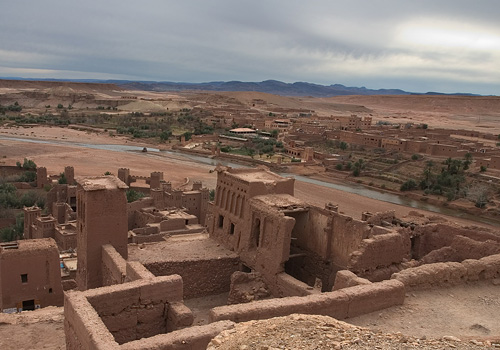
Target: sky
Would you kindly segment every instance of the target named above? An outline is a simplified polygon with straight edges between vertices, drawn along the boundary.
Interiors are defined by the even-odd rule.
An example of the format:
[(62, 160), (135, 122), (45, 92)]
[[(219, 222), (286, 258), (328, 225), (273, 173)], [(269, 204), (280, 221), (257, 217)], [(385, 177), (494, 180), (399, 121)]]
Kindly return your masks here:
[(185, 82), (281, 80), (288, 83), (302, 81), (326, 85), (335, 84), (372, 88), (398, 88), (413, 92), (437, 91), (447, 93), (455, 92), (500, 95), (500, 0), (308, 0), (251, 0), (141, 0), (76, 1), (72, 0), (0, 0), (0, 77), (87, 79), (120, 79)]

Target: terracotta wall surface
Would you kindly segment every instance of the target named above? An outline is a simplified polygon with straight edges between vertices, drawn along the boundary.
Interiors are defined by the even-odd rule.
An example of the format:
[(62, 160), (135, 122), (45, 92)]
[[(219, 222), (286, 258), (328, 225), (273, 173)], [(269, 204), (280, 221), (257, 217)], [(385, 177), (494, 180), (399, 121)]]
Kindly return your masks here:
[(182, 279), (178, 276), (157, 277), (147, 278), (124, 284), (100, 288), (83, 292), (73, 291), (68, 292), (65, 297), (65, 328), (67, 349), (111, 350), (128, 349), (161, 349), (198, 350), (205, 349), (210, 340), (223, 330), (232, 328), (234, 323), (230, 321), (216, 322), (208, 325), (188, 328), (193, 322), (192, 312), (182, 304)]
[(478, 260), (468, 259), (461, 262), (450, 262), (429, 264), (403, 270), (392, 275), (391, 279), (400, 281), (404, 284), (407, 290), (416, 289), (433, 288), (443, 286), (462, 284), (471, 281), (500, 278), (500, 254), (485, 257)]
[(434, 224), (430, 225), (419, 226), (415, 228), (414, 234), (416, 237), (416, 242), (414, 250), (414, 256), (416, 259), (420, 259), (434, 250), (447, 246), (451, 246), (454, 238), (457, 235), (470, 238), (476, 241), (483, 242), (489, 240), (496, 242), (500, 242), (500, 236), (494, 234), (480, 229), (472, 229), (446, 224)]
[(338, 291), (300, 297), (290, 297), (258, 301), (252, 303), (223, 306), (210, 309), (210, 321), (229, 320), (236, 322), (242, 322), (251, 320), (264, 319), (297, 313), (327, 315), (339, 319), (343, 319), (383, 309), (391, 306), (403, 304), (405, 293), (404, 284), (398, 281), (390, 280), (368, 285), (361, 285), (343, 289)]
[(113, 176), (78, 178), (77, 197), (77, 209), (78, 213), (77, 226), (78, 266), (76, 280), (81, 290), (102, 286), (101, 264), (102, 260), (102, 246), (110, 243), (123, 258), (127, 258), (128, 229), (127, 220), (127, 203), (125, 193), (126, 185)]
[(230, 278), (233, 272), (239, 270), (239, 259), (235, 257), (221, 257), (220, 259), (194, 260), (153, 262), (144, 264), (145, 267), (156, 276), (166, 276), (176, 274), (182, 276), (184, 287), (184, 298), (192, 298), (228, 292), (230, 287)]
[[(63, 294), (61, 282), (61, 275), (59, 263), (59, 252), (55, 241), (51, 238), (39, 239), (17, 241), (18, 249), (8, 249), (0, 248), (0, 310), (11, 308), (22, 307), (22, 301), (34, 300), (40, 307), (45, 307), (50, 305), (61, 306), (63, 302)], [(24, 274), (25, 280), (21, 279)]]
[(102, 274), (103, 286), (107, 286), (116, 284), (120, 284), (124, 282), (126, 277), (127, 270), (126, 266), (127, 262), (123, 258), (111, 245), (103, 245), (102, 248)]

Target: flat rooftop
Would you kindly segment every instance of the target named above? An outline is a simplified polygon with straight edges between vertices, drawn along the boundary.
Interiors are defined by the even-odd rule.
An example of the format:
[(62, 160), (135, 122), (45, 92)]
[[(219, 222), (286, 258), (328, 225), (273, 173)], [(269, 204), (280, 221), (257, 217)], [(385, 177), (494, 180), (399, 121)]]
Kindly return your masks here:
[(282, 209), (289, 209), (291, 210), (299, 208), (305, 208), (303, 209), (309, 208), (309, 205), (305, 202), (297, 198), (287, 194), (268, 194), (266, 195), (254, 196), (251, 200), (258, 201), (262, 202), (265, 205)]
[(138, 261), (144, 264), (149, 264), (157, 262), (174, 262), (185, 261), (208, 260), (224, 258), (238, 258), (237, 254), (223, 247), (213, 240), (209, 238), (208, 234), (204, 233), (198, 234), (189, 234), (172, 236), (161, 242), (142, 244), (128, 244), (128, 261)]
[(240, 179), (247, 182), (256, 182), (271, 183), (284, 181), (291, 180), (281, 176), (264, 169), (260, 169), (231, 169), (228, 172), (230, 175)]
[(110, 190), (119, 189), (126, 189), (129, 187), (116, 177), (111, 175), (107, 176), (103, 176), (83, 177), (77, 177), (77, 182), (82, 186), (85, 191)]

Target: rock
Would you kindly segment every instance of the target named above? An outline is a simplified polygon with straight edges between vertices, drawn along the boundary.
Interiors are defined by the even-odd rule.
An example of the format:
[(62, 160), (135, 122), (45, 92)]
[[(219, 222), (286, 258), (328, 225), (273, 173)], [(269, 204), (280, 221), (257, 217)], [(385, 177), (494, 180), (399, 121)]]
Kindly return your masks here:
[(456, 342), (460, 342), (462, 341), (458, 338), (453, 336), (443, 336), (442, 340), (443, 339), (444, 340)]

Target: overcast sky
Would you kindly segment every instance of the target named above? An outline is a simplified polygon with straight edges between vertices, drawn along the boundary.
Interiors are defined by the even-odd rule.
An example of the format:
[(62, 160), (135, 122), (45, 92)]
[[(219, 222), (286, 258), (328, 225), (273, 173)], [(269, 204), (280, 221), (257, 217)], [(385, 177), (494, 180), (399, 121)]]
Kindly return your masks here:
[(157, 0), (88, 0), (84, 1), (62, 0), (3, 0), (0, 12), (0, 77), (119, 79), (189, 82), (225, 81), (229, 80), (258, 81), (273, 79), (287, 82), (304, 81), (328, 85), (338, 83), (350, 86), (365, 86), (369, 88), (399, 88), (409, 91), (467, 92), (500, 95), (500, 0), (344, 0), (311, 0), (307, 1), (283, 0), (185, 0), (179, 1)]

